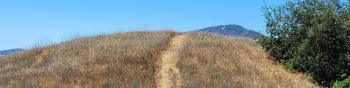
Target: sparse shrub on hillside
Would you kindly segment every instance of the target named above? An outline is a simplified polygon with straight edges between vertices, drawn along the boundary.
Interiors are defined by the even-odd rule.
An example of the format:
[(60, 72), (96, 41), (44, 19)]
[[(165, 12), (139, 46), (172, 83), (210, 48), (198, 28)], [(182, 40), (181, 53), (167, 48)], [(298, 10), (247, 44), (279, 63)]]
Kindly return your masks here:
[(336, 81), (333, 86), (333, 88), (350, 88), (350, 75), (348, 78), (342, 81)]
[(276, 7), (264, 7), (265, 12), (267, 31), (268, 37), (261, 37), (258, 42), (274, 57), (288, 68), (291, 70), (309, 73), (316, 82), (324, 86), (331, 86), (332, 82), (344, 79), (350, 75), (350, 13), (349, 4), (339, 0), (298, 0), (294, 1), (290, 1), (283, 5)]

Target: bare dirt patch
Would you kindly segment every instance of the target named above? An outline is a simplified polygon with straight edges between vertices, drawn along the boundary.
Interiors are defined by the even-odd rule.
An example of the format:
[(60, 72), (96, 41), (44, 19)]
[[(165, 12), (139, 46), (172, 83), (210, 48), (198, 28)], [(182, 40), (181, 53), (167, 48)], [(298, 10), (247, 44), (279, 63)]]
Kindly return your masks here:
[(180, 72), (178, 68), (176, 68), (177, 61), (176, 57), (177, 57), (179, 53), (179, 49), (180, 49), (183, 43), (184, 35), (178, 35), (174, 37), (170, 42), (169, 48), (165, 50), (161, 53), (161, 59), (158, 63), (160, 67), (157, 71), (156, 75), (156, 79), (157, 87), (160, 88), (177, 88), (181, 87), (181, 77)]

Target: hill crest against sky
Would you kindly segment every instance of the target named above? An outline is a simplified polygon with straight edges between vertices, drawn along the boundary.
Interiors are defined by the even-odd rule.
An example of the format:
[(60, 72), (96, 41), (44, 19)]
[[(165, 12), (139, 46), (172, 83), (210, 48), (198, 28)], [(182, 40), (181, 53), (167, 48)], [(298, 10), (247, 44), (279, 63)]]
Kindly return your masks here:
[[(317, 86), (308, 81), (307, 77), (302, 74), (292, 73), (286, 71), (279, 65), (272, 62), (269, 57), (260, 46), (256, 44), (254, 40), (220, 36), (203, 33), (192, 33), (184, 34), (166, 31), (161, 32), (131, 32), (85, 37), (64, 42), (60, 44), (53, 45), (35, 48), (8, 56), (0, 57), (0, 87), (19, 88), (28, 87), (41, 88), (77, 87), (88, 88), (126, 88), (133, 87), (137, 88), (141, 87), (152, 88), (158, 87), (157, 83), (165, 83), (161, 86), (172, 86), (170, 84), (184, 88), (202, 88), (207, 87), (211, 88), (216, 87), (222, 88), (226, 87), (231, 88), (240, 88), (244, 87), (255, 88), (275, 88), (279, 87), (286, 88), (311, 88)], [(169, 79), (175, 79), (181, 81), (172, 81)], [(165, 58), (168, 62), (162, 62)], [(167, 69), (168, 65), (172, 68)], [(164, 67), (165, 71), (160, 68)], [(170, 62), (172, 64), (166, 65)]]

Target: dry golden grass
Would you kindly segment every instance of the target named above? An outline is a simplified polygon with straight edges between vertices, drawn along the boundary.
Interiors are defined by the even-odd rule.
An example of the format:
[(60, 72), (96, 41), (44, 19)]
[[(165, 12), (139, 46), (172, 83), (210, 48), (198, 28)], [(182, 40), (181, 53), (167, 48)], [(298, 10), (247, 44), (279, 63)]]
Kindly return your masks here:
[(254, 40), (239, 38), (226, 37), (208, 34), (206, 33), (189, 33), (184, 41), (183, 47), (180, 51), (178, 58), (177, 66), (180, 70), (183, 80), (183, 88), (309, 88), (318, 87), (317, 85), (313, 84), (309, 81), (307, 77), (301, 74), (293, 73), (293, 74), (286, 71), (279, 65), (270, 60), (268, 56), (264, 52), (264, 51), (260, 46), (256, 44)]
[[(305, 75), (296, 73), (290, 73), (286, 71), (279, 65), (270, 60), (268, 55), (265, 54), (263, 49), (252, 40), (248, 39), (227, 37), (220, 36), (202, 33), (192, 33), (184, 35), (182, 42), (173, 38), (177, 33), (165, 31), (159, 32), (133, 32), (119, 33), (101, 36), (85, 37), (57, 44), (39, 48), (36, 48), (8, 56), (0, 57), (0, 88), (141, 88), (154, 88), (158, 79), (156, 79), (157, 70), (165, 64), (158, 64), (162, 59), (162, 53), (168, 51), (170, 55), (166, 58), (167, 55), (163, 55), (163, 59), (170, 61), (175, 61), (169, 59), (176, 59), (177, 63), (175, 62), (177, 69), (168, 69), (171, 71), (179, 69), (181, 77), (177, 75), (168, 77), (178, 77), (181, 83), (174, 84), (186, 88), (267, 88), (306, 88), (319, 87), (309, 82)], [(174, 78), (168, 78), (172, 83)]]
[(0, 88), (52, 88), (77, 88), (75, 87), (84, 88), (128, 88), (132, 87), (152, 88), (156, 86), (154, 75), (155, 75), (156, 61), (160, 59), (159, 56), (161, 50), (166, 48), (171, 37), (176, 34), (173, 32), (161, 31), (163, 32), (130, 32), (90, 37), (85, 37), (65, 42), (61, 44), (53, 45), (40, 48), (36, 48), (20, 53), (8, 56), (4, 58), (0, 59)]

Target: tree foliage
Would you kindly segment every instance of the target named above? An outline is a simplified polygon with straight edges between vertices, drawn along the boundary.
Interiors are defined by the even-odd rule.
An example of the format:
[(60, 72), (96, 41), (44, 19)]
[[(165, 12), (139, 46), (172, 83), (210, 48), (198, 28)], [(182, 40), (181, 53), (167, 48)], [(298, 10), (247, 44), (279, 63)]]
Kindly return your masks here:
[(350, 14), (349, 3), (339, 0), (297, 0), (295, 1), (290, 1), (285, 4), (275, 7), (264, 7), (264, 12), (266, 20), (266, 30), (269, 37), (261, 37), (258, 42), (274, 57), (283, 64), (290, 70), (309, 73), (314, 81), (324, 86), (331, 86), (331, 84), (337, 80), (342, 80), (350, 75)]
[(336, 81), (333, 86), (333, 88), (350, 88), (350, 75), (349, 77), (342, 81)]

